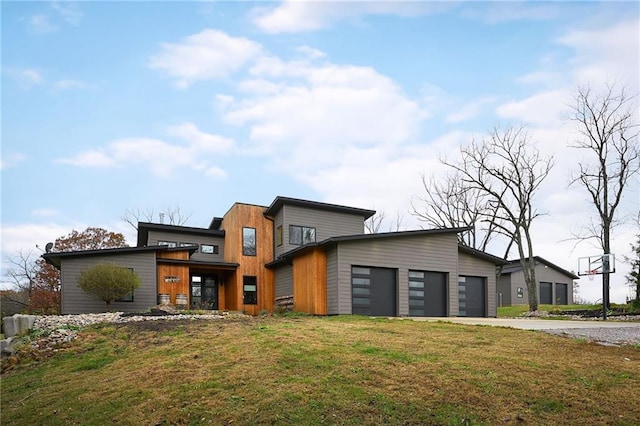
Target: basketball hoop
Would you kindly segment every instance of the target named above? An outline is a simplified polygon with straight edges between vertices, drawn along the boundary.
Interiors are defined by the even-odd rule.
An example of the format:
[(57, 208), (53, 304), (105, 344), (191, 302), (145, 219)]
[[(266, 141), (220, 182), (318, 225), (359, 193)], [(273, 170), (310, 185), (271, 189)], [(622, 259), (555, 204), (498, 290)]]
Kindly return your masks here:
[(594, 281), (595, 275), (597, 275), (598, 271), (598, 269), (590, 269), (592, 270), (587, 270), (586, 273), (588, 275), (588, 279), (591, 281)]

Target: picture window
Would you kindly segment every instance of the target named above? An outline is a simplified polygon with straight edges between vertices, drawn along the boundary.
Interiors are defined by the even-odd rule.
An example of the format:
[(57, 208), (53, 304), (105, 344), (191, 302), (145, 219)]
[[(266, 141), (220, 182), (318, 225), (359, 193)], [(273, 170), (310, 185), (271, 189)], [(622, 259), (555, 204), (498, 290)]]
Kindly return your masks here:
[(289, 243), (293, 245), (301, 245), (316, 242), (316, 227), (307, 227), (303, 226), (289, 225)]
[(243, 227), (242, 235), (243, 249), (243, 255), (248, 256), (256, 256), (256, 229), (248, 227)]

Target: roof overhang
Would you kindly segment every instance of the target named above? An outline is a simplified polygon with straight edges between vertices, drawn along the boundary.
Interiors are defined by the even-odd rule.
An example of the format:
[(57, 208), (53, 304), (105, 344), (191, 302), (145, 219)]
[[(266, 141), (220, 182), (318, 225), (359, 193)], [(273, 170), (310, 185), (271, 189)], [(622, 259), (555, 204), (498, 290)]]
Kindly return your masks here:
[(183, 226), (163, 224), (144, 222), (138, 222), (138, 226), (137, 245), (140, 247), (144, 246), (148, 240), (148, 233), (152, 230), (168, 232), (173, 232), (182, 234), (221, 237), (225, 237), (225, 231), (217, 229), (203, 228)]
[(374, 215), (376, 211), (372, 210), (333, 204), (306, 200), (281, 196), (277, 196), (269, 207), (265, 210), (264, 214), (265, 216), (274, 217), (281, 208), (286, 205), (302, 207), (320, 210), (331, 211), (362, 216), (365, 220)]

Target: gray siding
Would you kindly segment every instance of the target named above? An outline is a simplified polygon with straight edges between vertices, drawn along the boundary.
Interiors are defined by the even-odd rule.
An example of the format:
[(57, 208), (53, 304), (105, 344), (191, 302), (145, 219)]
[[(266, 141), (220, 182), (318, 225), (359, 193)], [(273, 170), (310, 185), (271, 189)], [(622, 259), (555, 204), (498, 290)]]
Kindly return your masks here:
[(338, 247), (332, 247), (327, 250), (327, 313), (330, 315), (334, 315), (339, 313), (338, 300), (339, 300), (338, 271)]
[(496, 265), (493, 263), (465, 253), (459, 253), (458, 258), (458, 272), (459, 276), (479, 277), (486, 278), (486, 287), (487, 294), (485, 295), (487, 303), (486, 310), (488, 317), (497, 317), (496, 283), (496, 277), (495, 273), (496, 269)]
[(511, 306), (512, 302), (511, 274), (501, 275), (498, 280), (497, 289), (498, 295), (498, 299), (500, 306)]
[(275, 257), (300, 246), (289, 244), (289, 225), (312, 227), (316, 228), (316, 241), (319, 242), (332, 237), (340, 236), (364, 234), (364, 222), (363, 215), (344, 213), (294, 206), (285, 205), (276, 215), (274, 219), (274, 236), (276, 235), (278, 226), (283, 226), (283, 245), (275, 247)]
[(275, 279), (275, 297), (292, 296), (293, 294), (293, 267), (289, 265), (285, 265), (276, 269), (274, 273)]
[(157, 304), (156, 260), (154, 252), (139, 253), (116, 255), (83, 257), (63, 259), (61, 271), (62, 292), (61, 310), (63, 314), (97, 313), (106, 311), (106, 304), (92, 295), (83, 292), (77, 284), (77, 279), (82, 271), (100, 262), (109, 262), (133, 269), (136, 274), (141, 278), (141, 286), (134, 291), (134, 302), (114, 302), (111, 306), (112, 311), (134, 312), (141, 311)]
[(157, 245), (159, 241), (172, 241), (178, 243), (208, 244), (220, 246), (218, 254), (213, 254), (201, 253), (199, 250), (192, 255), (190, 259), (198, 261), (220, 262), (224, 261), (224, 237), (216, 237), (184, 233), (149, 230), (147, 246)]
[(397, 269), (398, 297), (398, 316), (407, 316), (409, 311), (408, 306), (408, 270), (419, 270), (448, 273), (448, 316), (454, 316), (458, 315), (458, 289), (457, 285), (458, 271), (458, 242), (455, 234), (421, 235), (358, 241), (348, 241), (338, 243), (337, 270), (338, 275), (337, 314), (351, 314), (351, 267), (355, 265)]
[[(540, 297), (539, 291), (540, 289), (539, 282), (548, 282), (553, 283), (552, 288), (552, 299), (556, 304), (556, 283), (568, 284), (568, 304), (573, 304), (573, 279), (565, 274), (543, 264), (539, 263), (536, 266), (536, 279), (538, 283), (537, 289), (539, 301)], [(510, 288), (511, 304), (515, 305), (528, 304), (528, 290), (524, 279), (524, 275), (522, 271), (516, 271), (511, 273)], [(523, 287), (524, 298), (517, 298), (517, 287)]]

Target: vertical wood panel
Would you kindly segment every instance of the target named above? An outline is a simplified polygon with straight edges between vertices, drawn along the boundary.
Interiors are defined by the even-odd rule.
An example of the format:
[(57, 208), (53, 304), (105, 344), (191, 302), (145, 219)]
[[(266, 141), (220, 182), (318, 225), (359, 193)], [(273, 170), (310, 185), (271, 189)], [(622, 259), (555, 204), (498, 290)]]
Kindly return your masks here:
[[(157, 268), (158, 274), (157, 278), (158, 282), (158, 294), (170, 294), (170, 303), (175, 305), (176, 301), (176, 294), (186, 294), (188, 300), (189, 298), (189, 267), (186, 265), (181, 265), (159, 264)], [(169, 283), (165, 282), (165, 277), (178, 277), (179, 282), (173, 283)]]
[(296, 258), (293, 263), (293, 277), (294, 311), (305, 312), (310, 314), (323, 315), (327, 315), (327, 287), (326, 276), (327, 266), (326, 255), (323, 248), (315, 248)]
[[(273, 311), (275, 300), (274, 279), (272, 270), (265, 268), (265, 264), (273, 260), (273, 223), (262, 214), (267, 207), (237, 203), (223, 217), (222, 227), (225, 231), (225, 246), (224, 261), (240, 264), (235, 274), (229, 277), (225, 290), (226, 294), (227, 310), (239, 310), (256, 315), (262, 310)], [(258, 287), (258, 305), (243, 305), (243, 276), (256, 276)], [(256, 228), (256, 256), (246, 256), (242, 254), (242, 227)]]

